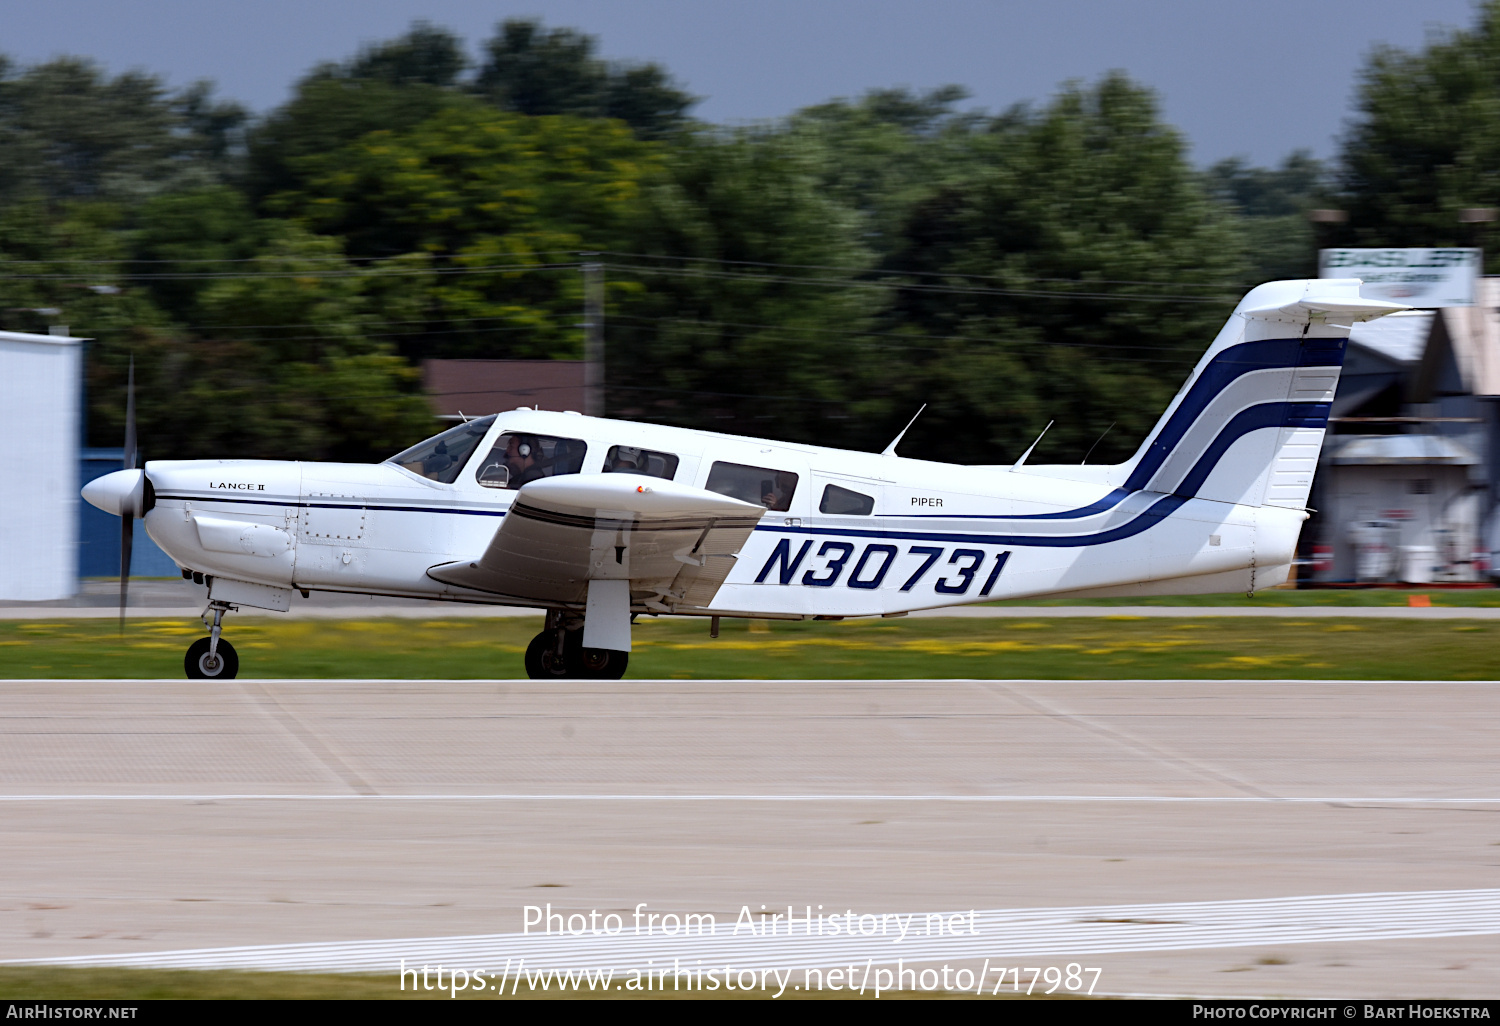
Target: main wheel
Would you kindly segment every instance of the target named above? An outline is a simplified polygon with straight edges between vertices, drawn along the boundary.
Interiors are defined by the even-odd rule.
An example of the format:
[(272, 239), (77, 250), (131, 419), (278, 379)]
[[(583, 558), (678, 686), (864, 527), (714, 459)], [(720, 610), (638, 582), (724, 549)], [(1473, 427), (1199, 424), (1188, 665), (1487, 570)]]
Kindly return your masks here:
[(205, 637), (197, 640), (187, 650), (184, 661), (186, 676), (190, 679), (232, 679), (236, 677), (238, 669), (238, 659), (236, 651), (230, 643), (221, 637), (217, 646), (216, 658), (210, 659), (211, 638)]
[(586, 679), (617, 680), (623, 678), (628, 662), (629, 654), (624, 652), (580, 647), (577, 651), (577, 671), (574, 675)]
[(570, 676), (566, 659), (559, 659), (556, 650), (556, 636), (554, 631), (545, 630), (533, 638), (528, 645), (524, 658), (524, 664), (528, 677), (532, 679), (558, 679)]

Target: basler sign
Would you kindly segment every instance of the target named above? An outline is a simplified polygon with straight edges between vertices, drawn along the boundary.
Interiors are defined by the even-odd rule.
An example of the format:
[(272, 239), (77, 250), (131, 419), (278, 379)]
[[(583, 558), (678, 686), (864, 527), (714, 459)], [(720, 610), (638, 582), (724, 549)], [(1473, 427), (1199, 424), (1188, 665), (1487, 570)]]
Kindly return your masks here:
[(1320, 250), (1320, 278), (1361, 278), (1364, 283), (1360, 291), (1363, 297), (1399, 302), (1417, 308), (1431, 308), (1474, 305), (1474, 285), (1482, 264), (1482, 250), (1475, 248), (1349, 248)]

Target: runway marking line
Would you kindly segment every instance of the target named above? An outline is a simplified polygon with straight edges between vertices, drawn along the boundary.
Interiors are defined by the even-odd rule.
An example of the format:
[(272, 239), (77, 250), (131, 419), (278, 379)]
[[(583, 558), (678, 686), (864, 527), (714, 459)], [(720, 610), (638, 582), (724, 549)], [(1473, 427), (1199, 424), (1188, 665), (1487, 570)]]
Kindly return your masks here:
[(1500, 797), (1344, 796), (1281, 796), (1060, 795), (844, 794), (487, 794), (438, 793), (406, 794), (354, 793), (304, 794), (279, 793), (215, 793), (207, 794), (36, 794), (0, 795), (0, 802), (23, 803), (115, 801), (211, 802), (222, 801), (370, 801), (659, 802), (941, 802), (974, 803), (1214, 803), (1397, 805), (1500, 805)]
[(675, 965), (807, 969), (869, 961), (886, 965), (960, 959), (1079, 958), (1114, 953), (1490, 935), (1500, 934), (1500, 888), (1448, 891), (1382, 892), (1147, 904), (971, 910), (912, 914), (908, 923), (926, 924), (930, 916), (964, 920), (971, 931), (923, 933), (865, 932), (866, 922), (887, 926), (892, 913), (856, 910), (861, 935), (813, 933), (810, 924), (802, 932), (731, 935), (731, 912), (706, 935), (643, 935), (629, 930), (610, 935), (522, 933), (225, 947), (142, 953), (11, 960), (0, 964), (392, 973), (429, 963), (492, 973), (520, 958), (531, 971), (610, 968), (620, 973)]

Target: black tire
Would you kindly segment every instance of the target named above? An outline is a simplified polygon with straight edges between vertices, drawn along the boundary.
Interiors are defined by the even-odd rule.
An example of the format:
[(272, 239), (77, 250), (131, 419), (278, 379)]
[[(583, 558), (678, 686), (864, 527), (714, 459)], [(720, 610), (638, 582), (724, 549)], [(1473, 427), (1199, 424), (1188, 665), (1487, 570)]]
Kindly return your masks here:
[(533, 638), (528, 645), (524, 658), (524, 664), (528, 677), (532, 679), (562, 679), (570, 676), (566, 660), (559, 660), (556, 651), (556, 636), (552, 630), (545, 630)]
[(629, 653), (619, 651), (584, 648), (577, 648), (576, 676), (584, 679), (617, 680), (622, 678), (628, 664)]
[(228, 641), (221, 638), (217, 647), (217, 666), (210, 666), (208, 663), (211, 638), (205, 637), (197, 640), (188, 648), (184, 662), (187, 679), (233, 679), (238, 675), (238, 659), (236, 651)]

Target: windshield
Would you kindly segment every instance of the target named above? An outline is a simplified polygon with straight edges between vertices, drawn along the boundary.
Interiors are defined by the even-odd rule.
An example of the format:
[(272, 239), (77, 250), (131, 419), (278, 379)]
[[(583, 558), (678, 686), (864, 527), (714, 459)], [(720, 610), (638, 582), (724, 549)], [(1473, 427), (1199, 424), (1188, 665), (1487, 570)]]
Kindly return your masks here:
[(456, 480), (463, 467), (488, 431), (496, 417), (492, 415), (459, 425), (424, 441), (394, 456), (388, 461), (434, 481), (451, 484)]

